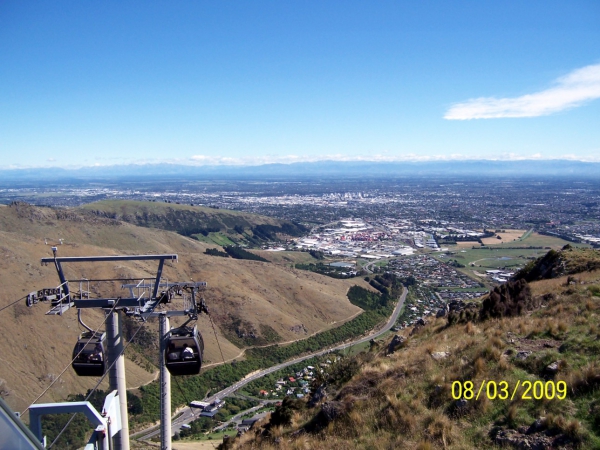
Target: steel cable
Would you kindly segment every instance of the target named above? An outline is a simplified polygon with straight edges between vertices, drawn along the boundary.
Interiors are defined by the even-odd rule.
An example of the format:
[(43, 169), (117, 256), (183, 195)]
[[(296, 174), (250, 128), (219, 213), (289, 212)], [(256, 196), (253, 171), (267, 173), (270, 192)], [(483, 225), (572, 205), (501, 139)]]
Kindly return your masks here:
[[(102, 376), (94, 387), (90, 391), (84, 401), (88, 401), (110, 371), (119, 358), (124, 355), (125, 351), (134, 339), (137, 334), (143, 326), (142, 322), (136, 331), (131, 338), (123, 348), (118, 357), (114, 359), (114, 360)], [(48, 450), (57, 442), (60, 437), (71, 423), (77, 413), (74, 413), (66, 424), (53, 441), (48, 447)]]
[(106, 314), (104, 321), (99, 325), (90, 338), (77, 354), (71, 361), (63, 370), (41, 394), (20, 414), (22, 415), (29, 410), (30, 406), (36, 403), (61, 377), (64, 374), (83, 351), (87, 345), (94, 337), (95, 333), (97, 333), (101, 327), (105, 325), (109, 315), (114, 311), (120, 299), (117, 299), (113, 307), (108, 314)]
[(207, 314), (209, 318), (214, 332), (218, 347), (219, 347), (220, 353), (222, 357), (224, 365), (226, 363), (221, 347), (218, 338), (217, 333), (215, 328), (214, 323), (210, 314)]
[(10, 307), (27, 298), (27, 294), (19, 299), (1, 308), (0, 307), (0, 312), (1, 312), (6, 309)]

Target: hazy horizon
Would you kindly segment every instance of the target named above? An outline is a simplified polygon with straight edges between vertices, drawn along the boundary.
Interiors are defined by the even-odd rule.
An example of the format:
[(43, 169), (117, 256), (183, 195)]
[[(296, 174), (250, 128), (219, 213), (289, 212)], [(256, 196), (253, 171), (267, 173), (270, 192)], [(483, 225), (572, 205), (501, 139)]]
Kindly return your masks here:
[(409, 3), (385, 1), (374, 4), (334, 1), (291, 4), (269, 1), (229, 4), (202, 2), (126, 2), (79, 3), (62, 0), (49, 4), (11, 0), (0, 3), (0, 169), (134, 164), (249, 165), (319, 161), (558, 160), (600, 161), (600, 3), (589, 0), (483, 3), (477, 1)]

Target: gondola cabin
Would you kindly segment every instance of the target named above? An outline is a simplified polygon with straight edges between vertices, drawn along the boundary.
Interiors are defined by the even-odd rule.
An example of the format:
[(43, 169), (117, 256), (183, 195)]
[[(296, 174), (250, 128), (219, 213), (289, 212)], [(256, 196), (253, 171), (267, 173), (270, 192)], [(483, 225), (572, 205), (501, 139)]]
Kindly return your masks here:
[(171, 330), (170, 334), (166, 337), (165, 354), (166, 367), (173, 376), (188, 375), (198, 374), (201, 368), (203, 356), (204, 344), (203, 339), (196, 326), (193, 328), (185, 327), (175, 328)]
[(78, 376), (92, 376), (99, 377), (105, 374), (106, 366), (106, 334), (103, 332), (92, 332), (88, 331), (81, 334), (78, 341), (73, 350), (73, 361), (72, 366)]

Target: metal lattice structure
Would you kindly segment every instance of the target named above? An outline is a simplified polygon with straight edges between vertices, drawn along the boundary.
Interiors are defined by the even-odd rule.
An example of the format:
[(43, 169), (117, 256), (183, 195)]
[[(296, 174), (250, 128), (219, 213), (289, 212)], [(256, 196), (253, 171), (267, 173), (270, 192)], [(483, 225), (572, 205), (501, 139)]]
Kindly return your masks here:
[[(61, 315), (73, 307), (78, 309), (80, 323), (92, 333), (91, 329), (81, 321), (81, 309), (102, 308), (106, 313), (106, 329), (108, 353), (109, 380), (110, 388), (118, 392), (122, 425), (114, 444), (114, 449), (129, 450), (128, 424), (123, 346), (123, 340), (119, 327), (118, 313), (122, 312), (128, 316), (144, 321), (151, 317), (159, 318), (160, 348), (161, 426), (161, 449), (171, 450), (170, 375), (165, 366), (166, 343), (171, 333), (169, 326), (169, 317), (176, 316), (189, 317), (182, 327), (197, 319), (199, 314), (203, 312), (208, 313), (204, 300), (197, 295), (208, 286), (206, 282), (170, 282), (162, 276), (165, 261), (178, 261), (177, 254), (99, 256), (71, 257), (57, 257), (57, 247), (52, 247), (54, 257), (41, 258), (42, 265), (54, 264), (60, 283), (56, 288), (43, 289), (29, 293), (26, 300), (28, 307), (41, 302), (51, 302), (51, 308), (46, 315)], [(88, 279), (68, 280), (62, 266), (66, 264), (73, 264), (124, 261), (158, 261), (158, 267), (154, 279), (126, 279), (120, 278), (92, 280)], [(89, 285), (94, 282), (122, 282), (121, 287), (128, 294), (121, 296), (92, 298)], [(171, 304), (176, 300), (181, 300), (181, 308), (157, 309), (161, 305)], [(78, 285), (78, 289), (70, 289), (73, 283)]]

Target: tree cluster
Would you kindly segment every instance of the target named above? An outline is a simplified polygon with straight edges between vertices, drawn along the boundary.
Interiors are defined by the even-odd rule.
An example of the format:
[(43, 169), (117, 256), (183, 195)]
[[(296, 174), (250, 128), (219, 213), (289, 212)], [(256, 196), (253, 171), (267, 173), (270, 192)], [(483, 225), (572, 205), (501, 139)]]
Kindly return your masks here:
[(349, 269), (327, 265), (321, 262), (317, 262), (317, 264), (311, 263), (306, 264), (300, 263), (295, 264), (296, 269), (311, 271), (323, 275), (338, 279), (350, 278), (357, 275), (352, 275), (347, 272)]
[(510, 281), (494, 288), (483, 302), (481, 307), (480, 314), (481, 319), (508, 317), (520, 315), (526, 310), (533, 308), (533, 299), (530, 287), (525, 280), (520, 280), (516, 281)]
[(238, 246), (229, 245), (223, 247), (227, 254), (235, 259), (256, 260), (254, 261), (270, 262), (268, 260), (260, 256), (250, 252)]
[(296, 237), (306, 234), (309, 230), (308, 228), (298, 223), (291, 222), (287, 222), (279, 226), (263, 224), (252, 227), (252, 233), (258, 238), (267, 241), (274, 241), (278, 240), (277, 234), (283, 234)]
[[(353, 285), (349, 290), (347, 295), (351, 303), (367, 311), (370, 310), (375, 310), (385, 305), (383, 300), (384, 296), (373, 292), (361, 287), (357, 285)], [(375, 280), (371, 280), (372, 283)]]
[(322, 251), (314, 250), (309, 250), (309, 254), (314, 258), (318, 260), (323, 260), (324, 258), (324, 254)]
[[(245, 360), (221, 365), (202, 372), (198, 376), (184, 377), (180, 380), (181, 390), (172, 390), (172, 405), (174, 409), (192, 399), (203, 399), (208, 390), (217, 391), (231, 385), (251, 372), (285, 361), (293, 357), (309, 352), (313, 352), (361, 335), (373, 328), (391, 314), (392, 306), (366, 311), (353, 319), (336, 328), (322, 332), (308, 338), (285, 346), (273, 345), (266, 347), (251, 349), (247, 351)], [(143, 409), (141, 414), (131, 416), (130, 420), (135, 423), (153, 422), (158, 419), (160, 402), (159, 387), (157, 381), (141, 387)]]
[(226, 252), (219, 251), (217, 248), (208, 248), (210, 249), (206, 249), (204, 253), (213, 256), (224, 257), (228, 258), (229, 256), (230, 255)]

